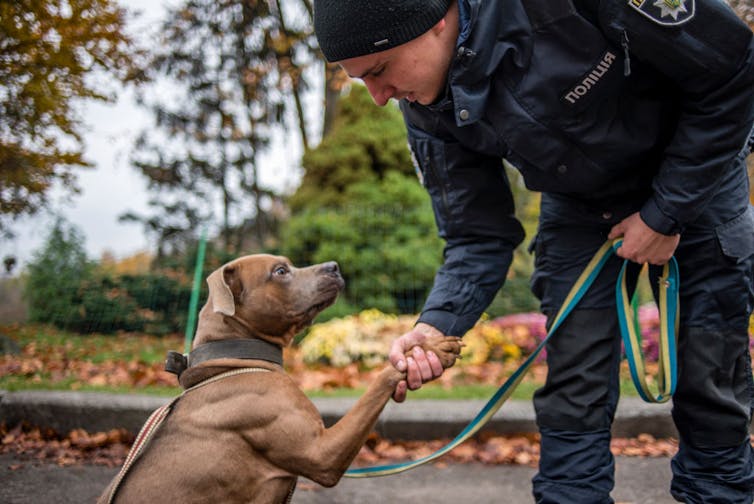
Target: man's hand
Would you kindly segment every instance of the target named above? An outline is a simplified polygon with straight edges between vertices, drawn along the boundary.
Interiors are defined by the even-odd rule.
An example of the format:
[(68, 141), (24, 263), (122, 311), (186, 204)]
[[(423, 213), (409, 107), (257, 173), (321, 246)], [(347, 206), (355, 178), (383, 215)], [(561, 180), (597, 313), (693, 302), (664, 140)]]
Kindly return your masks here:
[[(406, 397), (407, 389), (415, 390), (421, 387), (423, 383), (437, 378), (443, 374), (443, 367), (438, 357), (431, 351), (425, 353), (421, 345), (429, 335), (443, 336), (441, 332), (426, 323), (418, 323), (413, 329), (393, 341), (389, 354), (389, 359), (392, 365), (399, 371), (407, 373), (407, 379), (399, 382), (393, 395), (393, 399), (397, 402), (403, 402)], [(409, 357), (405, 355), (408, 350), (412, 350)]]
[(622, 246), (617, 249), (616, 254), (625, 259), (641, 264), (647, 263), (655, 265), (663, 265), (668, 262), (673, 255), (679, 243), (680, 234), (669, 236), (658, 233), (645, 224), (638, 212), (629, 216), (612, 228), (608, 236), (609, 239), (623, 238)]

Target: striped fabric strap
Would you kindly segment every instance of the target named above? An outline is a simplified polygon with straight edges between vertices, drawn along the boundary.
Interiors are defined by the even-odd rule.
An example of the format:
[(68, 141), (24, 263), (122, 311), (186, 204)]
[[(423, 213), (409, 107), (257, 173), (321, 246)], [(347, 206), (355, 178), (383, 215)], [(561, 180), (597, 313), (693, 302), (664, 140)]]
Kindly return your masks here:
[(112, 503), (116, 493), (126, 475), (135, 461), (141, 453), (143, 449), (152, 437), (154, 433), (160, 426), (171, 410), (173, 405), (182, 396), (177, 396), (168, 403), (159, 408), (152, 413), (144, 424), (136, 437), (132, 447), (112, 486), (107, 500), (108, 504)]
[[(573, 286), (554, 319), (546, 336), (515, 372), (506, 380), (465, 429), (446, 445), (430, 455), (415, 460), (386, 465), (349, 469), (343, 476), (353, 478), (360, 478), (393, 475), (423, 465), (444, 455), (471, 437), (483, 427), (509, 398), (548, 341), (585, 294), (605, 264), (621, 244), (621, 239), (614, 242), (608, 240), (594, 255)], [(661, 334), (661, 348), (665, 348), (662, 358), (669, 363), (663, 369), (663, 384), (669, 384), (669, 394), (674, 390), (676, 378), (675, 351), (675, 338), (677, 322), (676, 314), (678, 307), (678, 270), (674, 259), (671, 259), (673, 266), (667, 269), (660, 296), (661, 312), (666, 328)], [(632, 370), (635, 385), (646, 401), (651, 394), (642, 394), (647, 381), (638, 380), (639, 373), (643, 373), (643, 360), (640, 341), (634, 329), (634, 338), (626, 339), (626, 353), (632, 355), (635, 362), (641, 362), (640, 366)], [(627, 261), (625, 261), (618, 282), (622, 297), (617, 298), (619, 319), (635, 313), (627, 303), (624, 271)], [(665, 391), (659, 396), (667, 401)], [(673, 327), (673, 332), (668, 332), (667, 327)]]

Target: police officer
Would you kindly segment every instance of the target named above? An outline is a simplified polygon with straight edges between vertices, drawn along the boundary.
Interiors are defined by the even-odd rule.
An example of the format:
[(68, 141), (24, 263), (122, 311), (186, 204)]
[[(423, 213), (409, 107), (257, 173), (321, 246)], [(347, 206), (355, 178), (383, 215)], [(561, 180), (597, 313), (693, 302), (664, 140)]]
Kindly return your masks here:
[(406, 391), (442, 374), (437, 358), (416, 347), (408, 360), (401, 356), (430, 332), (461, 336), (475, 323), (503, 283), (516, 246), (524, 239), (502, 164), (504, 159), (520, 171), (528, 188), (542, 193), (532, 288), (550, 321), (589, 259), (606, 239), (623, 237), (623, 243), (590, 290), (553, 337), (547, 349), (548, 378), (534, 399), (541, 439), (541, 461), (532, 485), (537, 503), (611, 503), (615, 463), (610, 452), (610, 429), (618, 398), (620, 340), (613, 289), (622, 260), (661, 266), (675, 254), (681, 275), (678, 383), (671, 413), (680, 434), (679, 451), (672, 461), (672, 495), (681, 502), (752, 502), (754, 467), (749, 435), (753, 386), (747, 327), (753, 304), (754, 224), (745, 163), (754, 115), (754, 44), (751, 30), (720, 0), (314, 0), (315, 31), (326, 60), (339, 63), (351, 77), (361, 79), (379, 106), (398, 99), (407, 127), (410, 146), (433, 205), (439, 232), (446, 242), (444, 261), (415, 328), (395, 341), (389, 358), (398, 369), (408, 369), (408, 379), (395, 390), (394, 399), (403, 401)]

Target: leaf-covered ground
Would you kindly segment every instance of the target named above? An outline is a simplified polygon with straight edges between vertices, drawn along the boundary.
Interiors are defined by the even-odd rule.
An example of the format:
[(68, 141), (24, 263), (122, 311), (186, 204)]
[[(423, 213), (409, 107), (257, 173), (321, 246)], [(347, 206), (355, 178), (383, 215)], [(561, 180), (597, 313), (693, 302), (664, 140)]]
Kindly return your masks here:
[[(20, 462), (9, 469), (14, 470), (26, 464), (55, 464), (61, 466), (92, 464), (117, 467), (122, 464), (135, 437), (124, 429), (118, 429), (107, 432), (89, 433), (82, 430), (75, 430), (63, 435), (47, 430), (19, 425), (9, 428), (0, 424), (0, 453), (13, 453)], [(437, 464), (478, 462), (493, 465), (512, 464), (536, 466), (539, 458), (539, 435), (504, 436), (482, 433), (475, 438), (467, 441), (433, 463)], [(419, 441), (400, 442), (383, 439), (373, 434), (357, 456), (354, 466), (367, 466), (416, 459), (429, 455), (447, 444), (449, 440)], [(677, 442), (672, 439), (656, 439), (649, 435), (641, 435), (636, 438), (613, 439), (611, 448), (614, 455), (649, 457), (671, 457), (677, 450)]]

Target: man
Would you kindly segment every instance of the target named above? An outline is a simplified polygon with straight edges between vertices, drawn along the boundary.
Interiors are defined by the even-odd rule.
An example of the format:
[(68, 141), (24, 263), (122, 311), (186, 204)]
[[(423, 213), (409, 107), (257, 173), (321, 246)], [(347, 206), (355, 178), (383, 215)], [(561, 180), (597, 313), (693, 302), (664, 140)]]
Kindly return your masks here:
[(610, 428), (618, 398), (620, 342), (614, 296), (615, 279), (622, 259), (661, 266), (675, 254), (681, 272), (678, 386), (673, 399), (673, 417), (680, 434), (679, 453), (673, 458), (671, 494), (681, 502), (751, 503), (754, 490), (754, 459), (748, 436), (753, 388), (747, 329), (754, 302), (754, 210), (750, 209), (745, 159), (754, 116), (754, 44), (751, 31), (720, 0), (315, 0), (315, 30), (325, 58), (339, 63), (349, 75), (362, 80), (378, 105), (399, 99), (419, 174), (431, 197), (439, 231), (446, 242), (444, 261), (415, 328), (395, 341), (390, 356), (395, 367), (408, 370), (408, 383), (398, 387), (393, 398), (402, 402), (407, 391), (442, 374), (436, 358), (417, 349), (406, 362), (400, 355), (430, 332), (461, 336), (473, 325), (503, 283), (515, 247), (524, 239), (501, 162), (505, 159), (522, 173), (528, 189), (542, 192), (539, 228), (533, 244), (537, 259), (531, 285), (550, 321), (589, 259), (606, 239), (623, 237), (623, 245), (547, 346), (549, 377), (534, 399), (541, 436), (541, 464), (533, 482), (535, 500), (542, 503), (612, 503), (614, 461), (609, 449)]

